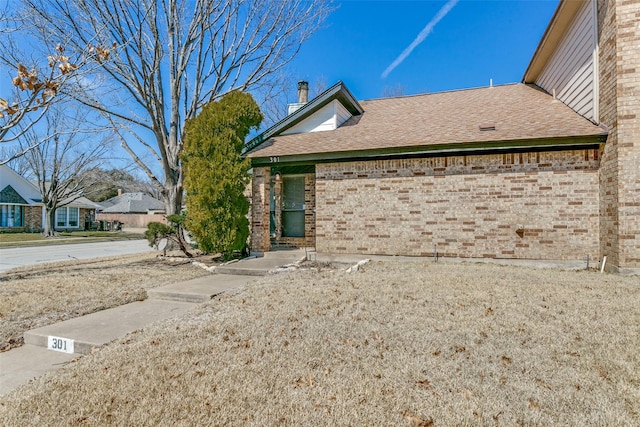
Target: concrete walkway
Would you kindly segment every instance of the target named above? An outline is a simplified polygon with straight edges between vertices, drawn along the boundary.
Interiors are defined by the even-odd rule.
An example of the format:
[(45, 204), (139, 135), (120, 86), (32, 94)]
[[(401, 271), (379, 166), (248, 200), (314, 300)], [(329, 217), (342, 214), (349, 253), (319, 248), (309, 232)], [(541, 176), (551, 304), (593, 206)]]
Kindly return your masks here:
[[(132, 303), (31, 330), (24, 334), (25, 345), (0, 354), (0, 395), (4, 395), (34, 378), (62, 367), (81, 355), (90, 353), (92, 349), (96, 348), (123, 337), (128, 333), (141, 329), (155, 322), (162, 321), (186, 312), (198, 304), (203, 303), (222, 293), (241, 289), (256, 278), (285, 265), (300, 261), (305, 258), (305, 250), (288, 250), (264, 253), (266, 256), (244, 260), (216, 268), (216, 274), (148, 290), (148, 300)], [(51, 348), (60, 348), (60, 352)]]

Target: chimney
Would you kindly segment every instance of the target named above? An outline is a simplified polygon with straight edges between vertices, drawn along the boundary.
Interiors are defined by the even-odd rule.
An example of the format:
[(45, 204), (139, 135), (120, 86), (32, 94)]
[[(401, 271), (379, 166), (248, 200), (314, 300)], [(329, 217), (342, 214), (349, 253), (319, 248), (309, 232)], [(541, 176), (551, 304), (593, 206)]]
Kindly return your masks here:
[(308, 101), (308, 81), (298, 81), (298, 103), (288, 104), (288, 114), (291, 114), (299, 109), (305, 105)]
[(117, 195), (120, 196), (122, 195), (122, 189), (118, 189), (117, 191)]
[(298, 84), (298, 103), (303, 104), (309, 103), (308, 102), (308, 82), (306, 81), (299, 81)]

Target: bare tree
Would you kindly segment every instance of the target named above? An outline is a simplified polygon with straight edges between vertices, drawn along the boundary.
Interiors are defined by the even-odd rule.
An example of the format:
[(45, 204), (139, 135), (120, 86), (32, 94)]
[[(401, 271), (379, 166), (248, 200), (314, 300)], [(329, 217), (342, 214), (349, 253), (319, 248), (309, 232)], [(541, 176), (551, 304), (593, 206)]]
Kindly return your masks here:
[[(260, 93), (259, 96), (264, 100), (261, 106), (261, 109), (264, 115), (264, 120), (260, 129), (266, 129), (281, 120), (288, 115), (288, 108), (289, 104), (298, 103), (297, 86), (297, 82), (303, 79), (296, 79), (290, 75), (281, 75), (277, 83), (268, 88), (269, 93)], [(321, 75), (310, 82), (309, 93), (309, 100), (313, 99), (322, 93), (328, 88), (325, 76)]]
[(144, 193), (156, 198), (159, 196), (154, 192), (154, 188), (146, 181), (136, 176), (122, 167), (110, 169), (105, 169), (98, 167), (92, 167), (81, 174), (82, 178), (86, 180), (88, 184), (85, 188), (85, 195), (95, 202), (101, 202), (111, 198), (117, 196), (119, 191), (126, 192)]
[(27, 178), (30, 174), (31, 167), (25, 156), (15, 156), (15, 149), (11, 148), (6, 145), (0, 147), (0, 159), (8, 159), (4, 161), (0, 161), (0, 164), (7, 164), (12, 170), (16, 172), (20, 175)]
[[(9, 72), (9, 76), (0, 76), (0, 143), (16, 141), (46, 114), (49, 107), (58, 96), (62, 88), (68, 81), (77, 77), (77, 70), (89, 63), (108, 60), (109, 49), (93, 46), (82, 49), (69, 55), (63, 46), (50, 36), (43, 36), (38, 47), (30, 47), (25, 45), (30, 38), (33, 27), (25, 23), (30, 21), (29, 17), (19, 14), (16, 7), (0, 9), (0, 67)], [(9, 162), (25, 154), (31, 147), (26, 147), (21, 151), (14, 151), (7, 156), (0, 157), (0, 165)], [(5, 83), (5, 79), (11, 83)]]
[[(76, 109), (73, 116), (65, 114), (60, 106), (54, 106), (43, 120), (43, 126), (33, 127), (24, 133), (20, 142), (23, 146), (34, 147), (26, 152), (24, 158), (28, 162), (30, 175), (34, 179), (42, 197), (42, 202), (45, 207), (45, 225), (43, 235), (48, 236), (54, 236), (55, 213), (58, 208), (66, 206), (84, 195), (84, 189), (90, 183), (81, 173), (101, 161), (109, 148), (109, 137), (99, 136), (93, 126), (85, 126), (87, 119), (86, 113)], [(89, 144), (85, 139), (92, 139)]]
[[(183, 191), (183, 174), (180, 161), (185, 121), (194, 117), (204, 105), (235, 89), (257, 91), (272, 84), (274, 79), (299, 51), (301, 44), (317, 29), (331, 9), (330, 0), (169, 0), (147, 1), (123, 0), (22, 0), (34, 17), (32, 23), (41, 29), (36, 34), (65, 34), (78, 52), (88, 45), (117, 45), (117, 50), (109, 61), (100, 62), (101, 73), (94, 75), (94, 85), (85, 85), (85, 90), (73, 95), (83, 103), (102, 112), (111, 125), (122, 146), (162, 192), (167, 214), (175, 214), (181, 210)], [(151, 159), (142, 158), (143, 151), (150, 153)]]
[[(7, 142), (16, 140), (45, 115), (51, 101), (57, 94), (66, 75), (78, 67), (69, 62), (69, 58), (63, 55), (63, 48), (59, 46), (59, 54), (50, 57), (49, 64), (49, 71), (43, 75), (34, 68), (30, 69), (20, 63), (16, 63), (16, 75), (12, 78), (13, 93), (9, 100), (0, 97), (0, 142)], [(28, 113), (33, 113), (28, 126), (23, 125)], [(9, 132), (16, 129), (20, 130), (12, 134)], [(15, 158), (23, 154), (16, 154)], [(6, 159), (3, 163), (13, 159)]]

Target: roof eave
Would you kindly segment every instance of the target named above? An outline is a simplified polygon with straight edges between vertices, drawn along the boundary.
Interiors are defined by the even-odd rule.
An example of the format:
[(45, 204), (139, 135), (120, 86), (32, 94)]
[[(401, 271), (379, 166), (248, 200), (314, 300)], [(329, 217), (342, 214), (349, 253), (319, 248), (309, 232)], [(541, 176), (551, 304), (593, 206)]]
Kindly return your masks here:
[(573, 1), (561, 0), (558, 5), (535, 51), (522, 79), (523, 83), (531, 83), (535, 82), (563, 36), (568, 28), (571, 21), (580, 7), (582, 3), (581, 1)]
[(322, 153), (316, 153), (293, 155), (278, 155), (278, 162), (274, 163), (272, 156), (258, 157), (251, 157), (252, 166), (256, 167), (265, 166), (274, 166), (303, 163), (319, 163), (363, 160), (384, 157), (419, 156), (465, 155), (504, 150), (511, 151), (544, 149), (548, 150), (557, 149), (569, 149), (577, 147), (593, 146), (595, 147), (606, 142), (607, 133), (573, 137), (511, 140), (507, 141), (490, 141), (467, 143), (461, 143), (399, 147), (394, 147), (366, 150), (358, 150)]

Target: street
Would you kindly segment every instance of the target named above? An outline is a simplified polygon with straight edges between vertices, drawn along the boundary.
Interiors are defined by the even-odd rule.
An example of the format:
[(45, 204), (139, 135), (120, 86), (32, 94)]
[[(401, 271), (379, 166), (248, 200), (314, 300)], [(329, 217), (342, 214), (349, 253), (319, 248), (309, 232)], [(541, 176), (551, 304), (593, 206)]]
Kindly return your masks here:
[(48, 262), (65, 261), (76, 259), (84, 259), (113, 256), (141, 253), (153, 251), (149, 246), (147, 240), (122, 240), (124, 241), (73, 244), (40, 246), (19, 248), (6, 248), (0, 249), (0, 273), (14, 268), (29, 265)]

